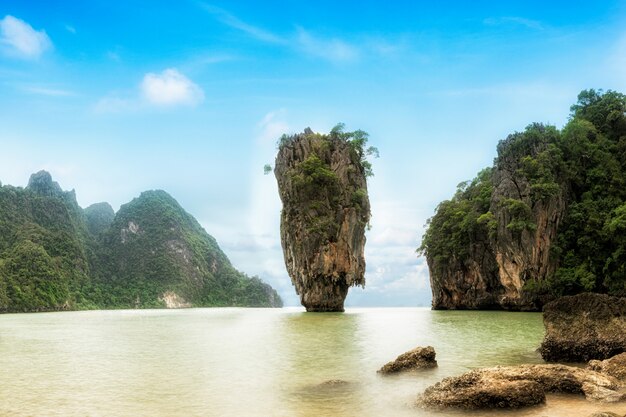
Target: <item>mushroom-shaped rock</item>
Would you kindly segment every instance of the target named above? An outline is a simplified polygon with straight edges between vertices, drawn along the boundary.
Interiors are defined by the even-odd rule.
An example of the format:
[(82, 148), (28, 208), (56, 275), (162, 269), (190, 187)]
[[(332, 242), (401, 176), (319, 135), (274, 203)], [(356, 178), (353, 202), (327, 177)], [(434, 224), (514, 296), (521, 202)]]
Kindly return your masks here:
[(384, 365), (378, 372), (384, 374), (390, 374), (410, 370), (425, 369), (437, 367), (436, 352), (432, 346), (428, 346), (426, 347), (417, 347), (400, 355), (394, 360)]
[(343, 311), (344, 301), (350, 286), (364, 285), (365, 261), (364, 257), (365, 229), (370, 217), (370, 208), (366, 178), (371, 169), (366, 159), (368, 151), (364, 149), (367, 137), (364, 131), (343, 132), (340, 126), (327, 135), (314, 133), (308, 127), (303, 133), (281, 138), (274, 171), (283, 205), (280, 228), (282, 245), (286, 267), (302, 304), (309, 311)]

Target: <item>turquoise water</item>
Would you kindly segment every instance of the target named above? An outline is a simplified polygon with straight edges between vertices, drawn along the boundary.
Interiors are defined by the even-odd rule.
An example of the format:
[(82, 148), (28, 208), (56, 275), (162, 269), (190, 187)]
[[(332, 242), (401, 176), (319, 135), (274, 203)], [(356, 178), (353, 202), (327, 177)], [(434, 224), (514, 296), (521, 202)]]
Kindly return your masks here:
[[(344, 314), (307, 314), (298, 309), (233, 309), (98, 311), (0, 315), (0, 416), (361, 416), (452, 416), (461, 413), (429, 413), (413, 406), (416, 396), (428, 386), (447, 376), (455, 375), (473, 368), (503, 364), (541, 363), (536, 350), (543, 336), (541, 315), (536, 313), (474, 312), (449, 312), (415, 308), (350, 309)], [(626, 405), (603, 406), (570, 396), (550, 396), (547, 406), (515, 412), (483, 412), (470, 415), (511, 416), (587, 416), (597, 410), (611, 410), (626, 413)], [(383, 378), (375, 372), (378, 368), (401, 353), (419, 345), (433, 345), (437, 351), (438, 369)], [(324, 385), (327, 380), (345, 380), (344, 384)]]

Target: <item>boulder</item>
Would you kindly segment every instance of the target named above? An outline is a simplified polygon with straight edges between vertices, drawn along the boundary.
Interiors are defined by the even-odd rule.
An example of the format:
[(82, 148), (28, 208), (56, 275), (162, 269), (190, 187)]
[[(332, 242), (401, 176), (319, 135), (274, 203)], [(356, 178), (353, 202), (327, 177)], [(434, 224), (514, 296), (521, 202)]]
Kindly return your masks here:
[(400, 355), (394, 360), (384, 365), (377, 373), (387, 374), (396, 373), (403, 371), (432, 368), (437, 367), (436, 354), (434, 349), (431, 345), (426, 347), (417, 347)]
[(622, 381), (626, 381), (626, 352), (602, 361), (596, 360), (591, 360), (588, 364), (587, 369), (593, 370), (609, 375), (618, 379)]
[(562, 297), (545, 305), (543, 318), (546, 334), (540, 348), (540, 352), (544, 360), (554, 362), (586, 362), (592, 359), (604, 360), (626, 351), (626, 299), (602, 294), (584, 293), (579, 295)]
[(545, 401), (545, 393), (563, 393), (582, 394), (588, 399), (606, 402), (612, 402), (626, 400), (626, 393), (620, 390), (621, 385), (615, 378), (590, 370), (562, 365), (525, 365), (488, 368), (471, 371), (456, 377), (449, 377), (426, 389), (424, 393), (418, 397), (418, 405), (430, 408), (449, 408), (472, 409), (495, 408), (518, 408), (539, 404)]

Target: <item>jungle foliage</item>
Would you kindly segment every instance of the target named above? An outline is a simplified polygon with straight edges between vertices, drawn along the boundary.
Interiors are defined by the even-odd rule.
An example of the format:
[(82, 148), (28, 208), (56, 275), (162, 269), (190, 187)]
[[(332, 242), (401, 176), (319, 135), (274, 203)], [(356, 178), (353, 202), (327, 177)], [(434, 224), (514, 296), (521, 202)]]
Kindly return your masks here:
[(272, 288), (256, 277), (251, 278), (235, 269), (212, 237), (165, 191), (148, 191), (124, 206), (115, 214), (108, 204), (100, 203), (83, 210), (78, 206), (73, 192), (63, 192), (47, 172), (42, 171), (32, 176), (27, 188), (0, 186), (0, 311), (45, 311), (75, 309), (164, 307), (163, 294), (168, 291), (176, 293), (193, 306), (280, 306), (280, 298)]
[[(513, 233), (534, 230), (532, 206), (561, 194), (566, 206), (564, 217), (558, 228), (556, 241), (551, 248), (551, 255), (558, 265), (556, 272), (542, 282), (530, 280), (526, 289), (558, 295), (571, 294), (587, 291), (626, 295), (626, 95), (613, 91), (591, 90), (581, 91), (577, 103), (572, 106), (569, 122), (561, 129), (536, 123), (528, 126), (523, 132), (514, 133), (498, 144), (494, 167), (481, 171), (473, 181), (461, 184), (453, 198), (442, 202), (428, 223), (419, 251), (437, 262), (449, 262), (452, 258), (463, 262), (469, 256), (470, 246), (480, 236), (498, 239), (498, 231), (504, 228)], [(495, 201), (493, 195), (495, 183), (495, 167), (517, 166), (512, 179), (523, 179), (530, 187), (530, 198), (525, 200), (512, 198)], [(509, 224), (499, 225), (494, 212), (501, 209), (508, 210)]]

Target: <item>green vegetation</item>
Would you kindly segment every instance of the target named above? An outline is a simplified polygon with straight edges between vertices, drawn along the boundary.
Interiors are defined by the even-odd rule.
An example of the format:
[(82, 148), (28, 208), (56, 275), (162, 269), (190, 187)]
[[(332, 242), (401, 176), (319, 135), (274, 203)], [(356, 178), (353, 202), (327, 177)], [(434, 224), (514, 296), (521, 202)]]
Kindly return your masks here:
[(275, 306), (281, 303), (276, 291), (256, 277), (251, 278), (233, 268), (213, 237), (207, 234), (192, 216), (185, 212), (173, 198), (163, 191), (148, 191), (122, 207), (116, 215), (107, 203), (100, 203), (83, 210), (77, 205), (73, 192), (63, 192), (45, 171), (33, 175), (26, 189), (0, 185), (0, 311), (45, 311), (66, 309), (164, 307), (163, 293), (173, 292), (191, 306)]
[[(493, 169), (484, 170), (469, 184), (462, 184), (452, 199), (441, 203), (431, 219), (419, 250), (440, 264), (454, 258), (464, 263), (470, 255), (470, 247), (489, 235), (491, 240), (502, 238), (503, 228), (518, 237), (524, 232), (532, 233), (536, 227), (534, 220), (538, 211), (545, 209), (545, 205), (562, 201), (565, 206), (564, 216), (558, 227), (556, 240), (550, 248), (551, 255), (557, 266), (555, 272), (541, 281), (531, 279), (527, 281), (526, 290), (554, 295), (571, 294), (587, 291), (626, 295), (626, 174), (626, 96), (613, 91), (586, 90), (579, 94), (577, 103), (571, 107), (570, 120), (562, 130), (540, 124), (532, 124), (523, 132), (513, 134), (498, 144), (498, 153)], [(495, 169), (511, 175), (511, 188), (519, 194), (515, 198), (494, 197)], [(506, 219), (507, 224), (497, 224)]]
[(446, 262), (457, 261), (463, 261), (469, 257), (471, 243), (487, 237), (496, 225), (493, 215), (489, 210), (493, 186), (491, 181), (492, 169), (488, 168), (480, 172), (472, 182), (465, 182), (458, 185), (456, 193), (452, 199), (442, 202), (437, 208), (435, 216), (428, 220), (426, 233), (418, 250), (433, 258), (437, 266), (443, 266)]
[[(343, 123), (339, 123), (327, 134), (314, 133), (309, 127), (301, 134), (281, 136), (278, 142), (279, 152), (298, 139), (307, 139), (311, 147), (307, 156), (293, 165), (287, 174), (297, 201), (301, 203), (306, 233), (314, 237), (313, 242), (317, 244), (335, 240), (338, 233), (339, 225), (336, 218), (337, 208), (353, 208), (357, 210), (358, 218), (367, 223), (369, 216), (369, 203), (364, 179), (373, 175), (372, 166), (369, 157), (378, 157), (378, 150), (372, 146), (367, 146), (369, 135), (361, 130), (347, 132)], [(343, 184), (338, 173), (333, 170), (338, 168), (331, 164), (338, 156), (347, 160), (341, 163), (348, 167), (348, 172), (344, 177)]]

